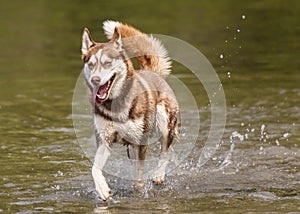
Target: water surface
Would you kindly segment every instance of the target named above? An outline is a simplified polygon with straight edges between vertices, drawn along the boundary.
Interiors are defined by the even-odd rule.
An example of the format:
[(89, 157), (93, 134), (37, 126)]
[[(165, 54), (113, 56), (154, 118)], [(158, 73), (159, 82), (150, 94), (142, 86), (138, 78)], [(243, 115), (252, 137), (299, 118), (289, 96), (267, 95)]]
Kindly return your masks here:
[[(197, 213), (300, 212), (299, 202), (300, 196), (300, 161), (299, 140), (300, 106), (299, 43), (300, 27), (298, 19), (300, 10), (298, 1), (253, 1), (249, 2), (235, 1), (153, 1), (146, 3), (115, 1), (95, 1), (91, 2), (73, 1), (8, 1), (0, 3), (0, 44), (1, 48), (0, 89), (0, 213), (51, 213), (56, 212), (81, 213)], [(72, 118), (72, 98), (75, 85), (81, 71), (82, 63), (80, 57), (81, 34), (84, 27), (89, 27), (96, 40), (101, 41), (105, 40), (101, 27), (101, 22), (107, 19), (119, 20), (135, 26), (148, 33), (164, 34), (176, 37), (189, 43), (201, 51), (213, 65), (224, 87), (227, 105), (227, 124), (218, 150), (204, 166), (197, 168), (197, 162), (209, 132), (211, 115), (209, 101), (205, 91), (190, 71), (178, 63), (173, 63), (173, 74), (186, 84), (194, 95), (197, 102), (201, 124), (198, 138), (194, 149), (179, 167), (167, 176), (166, 183), (160, 187), (153, 187), (150, 181), (146, 182), (144, 193), (140, 194), (132, 190), (132, 182), (108, 175), (114, 198), (118, 203), (109, 202), (105, 203), (96, 198), (92, 178), (90, 173), (91, 163), (79, 146), (73, 127)], [(189, 113), (192, 119), (194, 112), (186, 106), (181, 110)], [(125, 149), (120, 154), (125, 156)]]

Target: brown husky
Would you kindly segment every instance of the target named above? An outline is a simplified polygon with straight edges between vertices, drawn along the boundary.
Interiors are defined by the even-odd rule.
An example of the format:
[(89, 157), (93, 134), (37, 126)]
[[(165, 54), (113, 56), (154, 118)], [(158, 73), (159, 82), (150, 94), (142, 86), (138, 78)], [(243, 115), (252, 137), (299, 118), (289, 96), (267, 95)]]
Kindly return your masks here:
[[(111, 196), (110, 189), (102, 172), (102, 170), (110, 154), (111, 147), (113, 143), (121, 143), (128, 146), (128, 154), (129, 158), (137, 160), (136, 171), (136, 186), (140, 189), (143, 185), (143, 172), (148, 140), (152, 133), (160, 134), (161, 151), (160, 158), (156, 172), (153, 175), (153, 183), (160, 184), (164, 181), (165, 171), (168, 159), (167, 154), (168, 149), (177, 135), (178, 111), (179, 111), (177, 102), (173, 92), (164, 79), (170, 73), (171, 62), (166, 50), (157, 39), (147, 35), (132, 27), (115, 21), (105, 21), (103, 27), (106, 35), (110, 41), (105, 43), (97, 43), (92, 39), (88, 29), (84, 29), (82, 40), (82, 58), (84, 62), (84, 66), (83, 70), (86, 82), (90, 90), (90, 96), (94, 111), (94, 119), (97, 148), (92, 169), (92, 174), (97, 192), (102, 199), (106, 200)], [(128, 56), (135, 58), (140, 68), (139, 71), (135, 69), (132, 62)]]

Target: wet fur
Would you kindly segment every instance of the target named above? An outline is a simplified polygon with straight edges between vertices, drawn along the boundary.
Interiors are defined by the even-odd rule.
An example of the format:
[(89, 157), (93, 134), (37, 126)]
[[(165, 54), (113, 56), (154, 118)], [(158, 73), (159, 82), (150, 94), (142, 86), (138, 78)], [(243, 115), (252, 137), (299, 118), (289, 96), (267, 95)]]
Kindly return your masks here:
[[(95, 157), (92, 173), (95, 183), (96, 189), (100, 197), (104, 200), (110, 198), (110, 190), (102, 173), (102, 169), (110, 153), (110, 149), (113, 143), (120, 143), (128, 146), (128, 156), (132, 159), (137, 159), (136, 176), (136, 186), (140, 188), (143, 186), (143, 167), (146, 156), (147, 146), (148, 140), (154, 132), (160, 134), (161, 150), (161, 159), (158, 165), (157, 173), (153, 174), (153, 182), (160, 185), (164, 180), (165, 170), (167, 162), (167, 153), (168, 149), (177, 135), (178, 113), (178, 105), (175, 96), (173, 92), (164, 79), (169, 74), (171, 63), (166, 51), (159, 41), (142, 33), (138, 30), (130, 26), (122, 24), (118, 22), (106, 21), (104, 24), (105, 33), (110, 40), (108, 43), (98, 43), (94, 42), (88, 30), (84, 29), (82, 45), (82, 58), (85, 64), (83, 69), (85, 74), (86, 83), (90, 90), (90, 100), (94, 110), (95, 133), (97, 142), (97, 151)], [(107, 98), (100, 104), (95, 102), (95, 87), (100, 87), (100, 84), (105, 84), (106, 79), (112, 82)], [(140, 69), (135, 70), (128, 54), (134, 56), (138, 62)], [(92, 81), (95, 76), (99, 77), (99, 86), (95, 85)], [(110, 77), (115, 75), (115, 79)]]

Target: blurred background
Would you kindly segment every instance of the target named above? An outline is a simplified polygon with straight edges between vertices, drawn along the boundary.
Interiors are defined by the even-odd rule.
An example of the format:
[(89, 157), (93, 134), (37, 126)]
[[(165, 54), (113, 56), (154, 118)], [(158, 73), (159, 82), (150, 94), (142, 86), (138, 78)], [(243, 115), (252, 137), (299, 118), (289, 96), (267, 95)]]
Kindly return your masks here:
[[(236, 0), (196, 1), (191, 0), (181, 1), (129, 1), (29, 0), (23, 1), (14, 0), (8, 1), (0, 0), (0, 7), (0, 107), (0, 213), (13, 213), (66, 212), (71, 213), (84, 212), (125, 213), (198, 212), (226, 213), (259, 211), (264, 212), (300, 212), (299, 202), (300, 196), (300, 156), (299, 152), (300, 94), (299, 52), (300, 48), (300, 3), (296, 0), (285, 1), (273, 0), (241, 1)], [(96, 199), (90, 174), (90, 163), (78, 145), (72, 123), (72, 100), (74, 87), (83, 65), (81, 58), (81, 37), (84, 27), (88, 27), (96, 41), (106, 41), (102, 28), (102, 22), (108, 19), (115, 20), (132, 25), (147, 33), (169, 35), (188, 42), (204, 54), (214, 67), (224, 87), (227, 105), (227, 123), (224, 135), (218, 151), (202, 169), (195, 167), (210, 127), (210, 108), (206, 92), (190, 71), (177, 62), (173, 62), (173, 74), (185, 83), (195, 96), (201, 120), (201, 127), (196, 147), (188, 159), (172, 174), (168, 178), (166, 185), (160, 188), (153, 188), (150, 182), (146, 186), (145, 194), (140, 195), (131, 191), (131, 183), (109, 177), (114, 194), (121, 203), (115, 204), (102, 203)]]

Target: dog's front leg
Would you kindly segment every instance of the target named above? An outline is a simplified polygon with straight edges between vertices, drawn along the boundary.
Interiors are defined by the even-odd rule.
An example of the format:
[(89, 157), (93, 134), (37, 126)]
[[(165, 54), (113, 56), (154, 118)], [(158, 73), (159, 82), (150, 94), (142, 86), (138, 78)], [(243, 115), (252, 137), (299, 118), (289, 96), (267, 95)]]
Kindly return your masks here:
[(101, 143), (98, 147), (95, 157), (94, 162), (92, 169), (92, 174), (94, 181), (97, 193), (98, 193), (101, 199), (105, 201), (106, 200), (111, 196), (110, 193), (110, 188), (109, 188), (105, 178), (102, 173), (102, 170), (110, 154), (110, 150), (109, 145), (105, 143)]
[(141, 192), (143, 188), (144, 184), (143, 180), (144, 164), (146, 155), (147, 145), (140, 145), (130, 144), (132, 145), (128, 145), (128, 155), (130, 159), (134, 160), (135, 166), (135, 180), (134, 185), (135, 189)]

